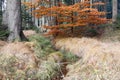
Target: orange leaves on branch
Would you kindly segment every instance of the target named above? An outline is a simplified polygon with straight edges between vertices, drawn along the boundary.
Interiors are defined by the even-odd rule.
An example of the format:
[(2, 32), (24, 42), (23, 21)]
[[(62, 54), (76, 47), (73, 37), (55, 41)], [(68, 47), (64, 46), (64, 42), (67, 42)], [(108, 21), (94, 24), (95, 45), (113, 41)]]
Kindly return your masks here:
[(93, 3), (92, 6), (96, 6), (101, 5), (102, 6), (103, 5), (104, 7), (105, 3), (104, 3), (100, 1), (100, 2)]
[[(54, 18), (56, 22), (53, 23), (57, 23), (51, 26), (43, 26), (48, 29), (49, 29), (48, 34), (52, 35), (53, 34), (58, 34), (62, 32), (64, 32), (65, 29), (68, 28), (80, 27), (85, 26), (83, 27), (88, 26), (92, 24), (93, 26), (96, 25), (107, 23), (107, 19), (104, 17), (106, 14), (106, 12), (101, 11), (103, 12), (97, 11), (99, 10), (94, 7), (95, 6), (100, 5), (104, 5), (106, 4), (101, 2), (93, 3), (91, 6), (90, 1), (91, 0), (85, 0), (84, 2), (80, 2), (73, 5), (71, 5), (67, 6), (61, 3), (59, 3), (59, 6), (50, 6), (52, 7), (48, 6), (50, 7), (46, 6), (40, 6), (42, 5), (37, 6), (37, 8), (33, 11), (34, 17), (35, 15), (38, 19), (39, 18), (43, 16), (46, 16)], [(50, 5), (50, 4), (49, 0), (37, 0), (35, 4), (34, 2), (34, 5), (39, 4), (37, 3), (42, 4), (48, 1), (49, 5)], [(29, 6), (32, 4), (26, 4)]]
[(51, 30), (47, 33), (43, 35), (47, 36), (52, 35), (54, 36), (57, 36), (59, 34), (63, 34), (65, 33), (61, 30), (55, 29)]

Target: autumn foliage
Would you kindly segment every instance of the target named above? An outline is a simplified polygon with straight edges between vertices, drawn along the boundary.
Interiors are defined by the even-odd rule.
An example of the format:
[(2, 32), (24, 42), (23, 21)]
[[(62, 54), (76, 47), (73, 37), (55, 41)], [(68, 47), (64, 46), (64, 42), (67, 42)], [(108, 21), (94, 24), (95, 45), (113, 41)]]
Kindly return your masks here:
[(56, 6), (44, 6), (38, 5), (39, 2), (39, 4), (43, 2), (48, 4), (48, 5), (52, 4), (48, 1), (50, 0), (38, 0), (33, 4), (27, 3), (23, 3), (26, 4), (29, 8), (31, 5), (31, 8), (35, 7), (36, 8), (33, 12), (34, 16), (37, 16), (35, 17), (40, 18), (44, 16), (50, 17), (54, 18), (54, 21), (52, 21), (56, 24), (52, 25), (44, 25), (45, 28), (49, 29), (48, 33), (46, 34), (51, 35), (57, 35), (61, 33), (65, 33), (67, 29), (70, 29), (72, 33), (73, 31), (74, 33), (73, 28), (80, 27), (92, 26), (96, 26), (100, 24), (103, 24), (107, 22), (107, 19), (105, 18), (106, 12), (102, 11), (101, 12), (95, 7), (98, 5), (104, 5), (104, 3), (99, 2), (91, 4), (89, 0), (85, 0), (84, 2), (80, 2), (73, 5), (67, 5), (60, 3)]

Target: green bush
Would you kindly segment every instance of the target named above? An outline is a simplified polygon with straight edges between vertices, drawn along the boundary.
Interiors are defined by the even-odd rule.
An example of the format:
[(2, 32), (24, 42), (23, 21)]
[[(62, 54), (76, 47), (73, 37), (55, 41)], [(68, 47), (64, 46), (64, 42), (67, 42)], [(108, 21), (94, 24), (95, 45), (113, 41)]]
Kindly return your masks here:
[(63, 52), (64, 60), (69, 63), (70, 63), (70, 64), (79, 60), (80, 58), (72, 53), (71, 52), (61, 51)]
[(0, 39), (2, 39), (2, 40), (7, 38), (7, 37), (9, 33), (10, 32), (6, 29), (7, 30), (3, 30), (1, 27), (0, 29)]
[(115, 30), (119, 30), (118, 29), (120, 30), (120, 14), (119, 16), (118, 14), (117, 19), (113, 24), (114, 29), (115, 27)]
[(38, 34), (38, 35), (31, 36), (29, 39), (31, 40), (29, 41), (34, 41), (35, 43), (36, 44), (34, 49), (35, 49), (36, 56), (40, 59), (46, 59), (49, 54), (55, 51), (53, 48), (51, 43), (50, 40)]

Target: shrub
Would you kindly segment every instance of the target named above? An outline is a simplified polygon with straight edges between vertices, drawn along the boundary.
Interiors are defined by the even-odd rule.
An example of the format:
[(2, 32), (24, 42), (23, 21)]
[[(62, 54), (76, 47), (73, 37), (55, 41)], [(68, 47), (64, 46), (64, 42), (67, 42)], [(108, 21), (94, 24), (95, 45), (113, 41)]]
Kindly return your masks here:
[(10, 32), (6, 29), (0, 28), (0, 39), (2, 39), (2, 40), (7, 38), (7, 37), (9, 33)]
[(120, 30), (120, 15), (118, 15), (117, 19), (113, 24), (114, 28), (118, 30), (119, 28)]
[(80, 58), (72, 53), (70, 52), (64, 52), (64, 60), (69, 63), (72, 64), (74, 62), (78, 61)]
[(31, 36), (29, 39), (31, 40), (29, 41), (34, 41), (36, 45), (34, 49), (36, 50), (34, 50), (36, 54), (36, 56), (40, 59), (47, 59), (47, 55), (48, 55), (56, 50), (53, 49), (51, 42), (50, 41), (50, 40), (42, 36), (41, 37), (38, 33), (38, 35)]

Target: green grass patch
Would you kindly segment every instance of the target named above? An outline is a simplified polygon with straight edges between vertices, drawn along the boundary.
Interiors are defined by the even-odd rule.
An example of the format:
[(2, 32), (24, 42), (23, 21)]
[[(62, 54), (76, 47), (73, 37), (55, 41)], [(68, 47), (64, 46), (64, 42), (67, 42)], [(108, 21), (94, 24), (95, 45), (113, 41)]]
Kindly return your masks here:
[(38, 34), (39, 35), (34, 35), (30, 37), (29, 36), (29, 40), (35, 42), (35, 48), (34, 48), (36, 55), (39, 59), (46, 59), (49, 54), (53, 52), (55, 52), (55, 50), (53, 48), (51, 43), (49, 39), (42, 36)]

